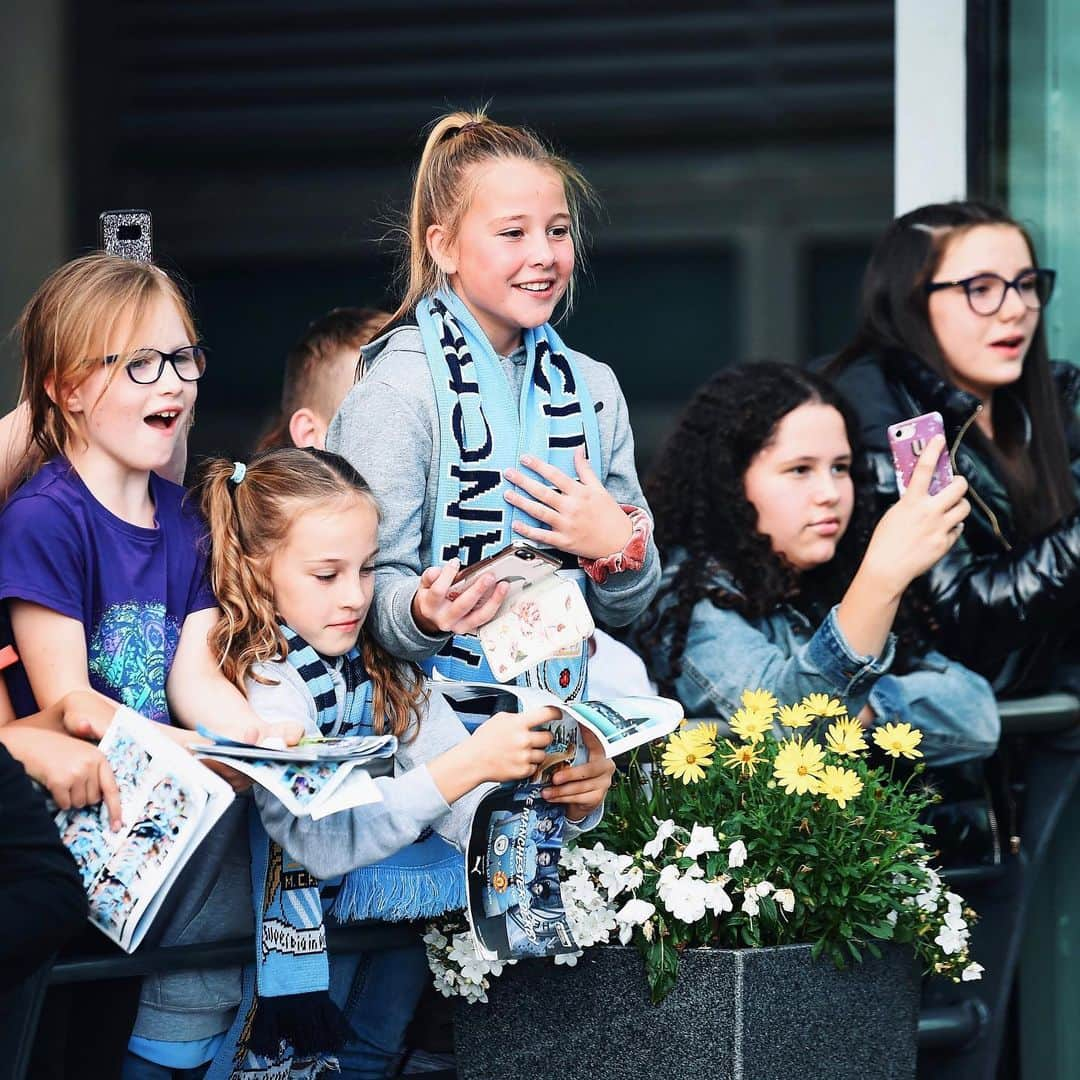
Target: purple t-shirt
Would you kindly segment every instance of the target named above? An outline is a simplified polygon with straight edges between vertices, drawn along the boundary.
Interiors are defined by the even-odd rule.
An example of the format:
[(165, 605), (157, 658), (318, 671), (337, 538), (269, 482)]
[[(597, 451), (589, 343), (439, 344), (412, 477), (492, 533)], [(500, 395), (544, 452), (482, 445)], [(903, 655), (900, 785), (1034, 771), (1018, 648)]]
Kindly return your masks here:
[[(201, 542), (207, 530), (195, 507), (185, 502), (183, 488), (150, 474), (157, 528), (138, 527), (117, 517), (98, 502), (65, 458), (52, 459), (18, 490), (0, 513), (0, 600), (15, 598), (30, 601), (80, 621), (84, 625), (91, 686), (155, 721), (169, 722), (165, 686), (186, 615), (217, 606), (209, 581)], [(37, 710), (21, 664), (10, 670), (9, 689), (17, 716)]]

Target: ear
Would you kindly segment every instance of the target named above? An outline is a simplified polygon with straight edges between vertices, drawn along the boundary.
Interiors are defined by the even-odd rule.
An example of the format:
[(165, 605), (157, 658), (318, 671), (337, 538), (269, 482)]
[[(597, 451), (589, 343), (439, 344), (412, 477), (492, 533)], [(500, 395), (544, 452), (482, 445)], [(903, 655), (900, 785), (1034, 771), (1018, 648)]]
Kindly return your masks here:
[(58, 390), (55, 382), (50, 377), (46, 379), (45, 388), (54, 404), (60, 404), (58, 398), (62, 399), (63, 406), (70, 414), (80, 414), (88, 411), (80, 386), (70, 387), (62, 387)]
[(456, 274), (456, 244), (450, 244), (446, 231), (442, 225), (435, 224), (428, 227), (426, 235), (426, 245), (429, 254), (441, 271), (447, 275)]
[(299, 448), (314, 447), (318, 449), (325, 449), (325, 440), (327, 428), (327, 423), (310, 408), (304, 407), (295, 411), (290, 418), (288, 427), (290, 438), (294, 446)]

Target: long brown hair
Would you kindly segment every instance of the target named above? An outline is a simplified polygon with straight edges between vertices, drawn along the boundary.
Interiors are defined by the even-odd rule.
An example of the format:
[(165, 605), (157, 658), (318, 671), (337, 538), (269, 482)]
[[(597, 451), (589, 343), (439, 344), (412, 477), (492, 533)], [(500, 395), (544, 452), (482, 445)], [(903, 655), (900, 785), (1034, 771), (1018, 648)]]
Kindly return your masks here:
[[(829, 365), (830, 374), (869, 354), (887, 364), (894, 354), (911, 354), (951, 384), (948, 367), (930, 323), (926, 285), (934, 277), (948, 247), (959, 235), (975, 227), (1004, 225), (1018, 230), (1029, 248), (1033, 267), (1038, 265), (1034, 242), (1022, 225), (999, 208), (974, 201), (926, 205), (895, 219), (880, 239), (867, 266), (862, 287), (859, 324), (854, 338)], [(975, 426), (967, 438), (998, 467), (1008, 492), (1020, 536), (1032, 538), (1052, 527), (1078, 506), (1069, 467), (1064, 415), (1049, 365), (1044, 319), (1040, 317), (1016, 384), (996, 390), (995, 401), (1010, 395), (1021, 404), (1031, 421), (1031, 443), (1024, 445), (1025, 424), (1003, 424), (992, 440)], [(1016, 421), (1017, 410), (995, 410), (993, 415)]]
[[(401, 274), (404, 281), (403, 298), (390, 323), (410, 314), (422, 298), (448, 285), (446, 279), (427, 249), (428, 227), (437, 224), (444, 228), (448, 244), (453, 242), (472, 199), (475, 167), (499, 160), (524, 160), (554, 171), (562, 181), (571, 222), (571, 231), (580, 264), (583, 208), (598, 203), (593, 188), (573, 164), (555, 153), (536, 135), (527, 129), (496, 123), (482, 110), (460, 111), (440, 116), (430, 129), (415, 175), (408, 219), (406, 252)], [(573, 305), (574, 277), (566, 293), (567, 308)]]
[[(210, 527), (211, 549), (210, 558), (211, 582), (223, 614), (209, 638), (212, 651), (227, 678), (243, 691), (246, 677), (268, 682), (251, 671), (257, 663), (287, 656), (289, 648), (280, 629), (269, 573), (270, 555), (284, 542), (297, 515), (317, 504), (365, 500), (379, 512), (370, 487), (341, 456), (314, 449), (279, 448), (258, 454), (249, 462), (241, 483), (233, 483), (234, 462), (213, 458), (206, 464), (201, 486), (201, 506)], [(375, 731), (382, 731), (386, 720), (392, 733), (402, 736), (413, 723), (419, 726), (421, 707), (426, 697), (419, 670), (393, 657), (363, 631), (359, 642), (364, 665), (372, 681)]]
[[(23, 365), (21, 399), (29, 404), (31, 441), (20, 473), (30, 471), (31, 465), (61, 454), (76, 428), (65, 403), (66, 393), (76, 388), (99, 367), (119, 328), (127, 326), (129, 335), (135, 333), (155, 299), (166, 298), (174, 303), (190, 341), (196, 341), (196, 331), (189, 307), (180, 287), (157, 266), (96, 252), (70, 261), (52, 273), (29, 300), (15, 328)], [(121, 356), (139, 344), (129, 340), (121, 351)], [(110, 379), (123, 368), (123, 362), (112, 365)]]

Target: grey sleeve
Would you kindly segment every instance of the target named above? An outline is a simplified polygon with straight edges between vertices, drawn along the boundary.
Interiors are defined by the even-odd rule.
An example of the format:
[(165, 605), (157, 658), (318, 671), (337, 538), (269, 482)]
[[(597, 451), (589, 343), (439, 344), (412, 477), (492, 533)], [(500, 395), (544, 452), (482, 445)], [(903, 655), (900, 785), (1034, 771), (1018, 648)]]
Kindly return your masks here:
[[(631, 622), (645, 611), (657, 591), (661, 575), (660, 557), (654, 541), (650, 538), (641, 570), (610, 574), (603, 586), (589, 580), (587, 587), (589, 606), (599, 621), (612, 626), (622, 626)], [(633, 439), (628, 410), (622, 390), (611, 373), (612, 388), (609, 398), (615, 412), (614, 429), (611, 457), (604, 480), (605, 488), (618, 502), (649, 510), (637, 475)]]
[(433, 443), (431, 425), (413, 400), (373, 372), (351, 390), (333, 421), (327, 435), (327, 448), (344, 456), (370, 485), (381, 508), (380, 549), (377, 557), (375, 594), (367, 624), (378, 641), (394, 655), (417, 663), (427, 659), (442, 647), (449, 635), (428, 636), (417, 627), (410, 610), (422, 570), (421, 549), (427, 476), (432, 467)]
[(433, 690), (417, 735), (410, 741), (401, 743), (395, 761), (400, 775), (375, 779), (383, 801), (313, 821), (310, 817), (294, 817), (280, 802), (256, 786), (255, 797), (263, 823), (270, 836), (317, 877), (328, 878), (380, 861), (413, 842), (429, 825), (455, 847), (464, 848), (477, 802), (493, 785), (482, 785), (451, 805), (446, 804), (425, 764), (469, 737), (467, 731), (441, 694)]

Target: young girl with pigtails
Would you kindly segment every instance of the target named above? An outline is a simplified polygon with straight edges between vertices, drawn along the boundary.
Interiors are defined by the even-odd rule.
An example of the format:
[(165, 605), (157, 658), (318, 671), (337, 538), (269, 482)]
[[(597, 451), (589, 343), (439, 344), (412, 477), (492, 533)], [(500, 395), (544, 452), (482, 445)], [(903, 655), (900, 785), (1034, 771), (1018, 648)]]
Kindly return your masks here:
[[(333, 1056), (348, 1077), (384, 1077), (393, 1062), (427, 974), (420, 948), (346, 957), (326, 956), (323, 920), (411, 918), (437, 914), (464, 903), (462, 860), (458, 849), (415, 842), (429, 829), (462, 848), (485, 783), (525, 778), (543, 760), (550, 733), (534, 729), (556, 715), (550, 708), (494, 716), (470, 736), (438, 689), (428, 689), (416, 666), (396, 659), (364, 630), (375, 583), (379, 509), (368, 485), (345, 460), (323, 451), (288, 448), (259, 453), (248, 465), (216, 460), (207, 465), (201, 504), (212, 533), (211, 578), (224, 614), (210, 640), (225, 677), (243, 692), (262, 723), (300, 723), (308, 735), (394, 733), (399, 740), (394, 776), (375, 779), (382, 801), (314, 820), (297, 817), (256, 786), (250, 824), (250, 886), (205, 862), (213, 883), (190, 883), (193, 895), (209, 895), (197, 913), (183, 913), (178, 924), (201, 926), (209, 939), (250, 931), (253, 903), (257, 956), (240, 981), (232, 972), (234, 995), (223, 1012), (224, 989), (208, 1004), (206, 972), (157, 977), (143, 999), (136, 1026), (136, 1050), (161, 1039), (203, 1044), (211, 1080), (265, 1070), (299, 1070)], [(612, 763), (602, 760), (560, 771), (545, 795), (587, 826), (596, 819), (611, 777)]]
[[(594, 198), (581, 173), (526, 130), (497, 123), (481, 113), (458, 112), (440, 118), (431, 130), (418, 166), (411, 205), (406, 293), (386, 332), (362, 350), (362, 375), (331, 425), (326, 445), (346, 457), (369, 481), (384, 510), (372, 622), (374, 636), (396, 654), (430, 666), (452, 680), (495, 681), (474, 633), (499, 610), (509, 587), (483, 572), (458, 594), (451, 586), (458, 572), (521, 538), (555, 551), (599, 620), (616, 625), (628, 624), (648, 606), (661, 574), (647, 509), (638, 481), (626, 404), (612, 369), (566, 347), (550, 322), (561, 301), (571, 301), (582, 205)], [(576, 656), (550, 659), (518, 679), (569, 699), (583, 696), (586, 684), (587, 642)]]

